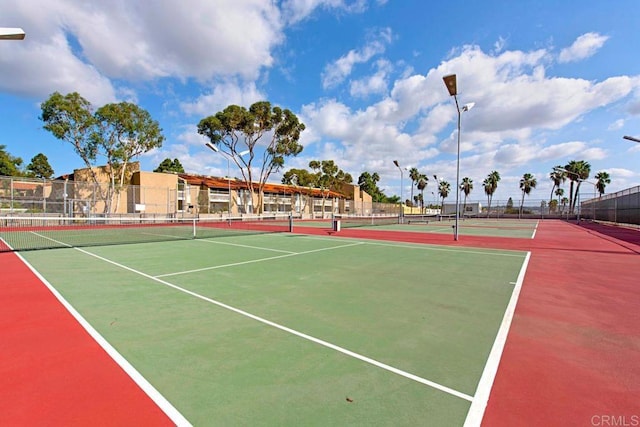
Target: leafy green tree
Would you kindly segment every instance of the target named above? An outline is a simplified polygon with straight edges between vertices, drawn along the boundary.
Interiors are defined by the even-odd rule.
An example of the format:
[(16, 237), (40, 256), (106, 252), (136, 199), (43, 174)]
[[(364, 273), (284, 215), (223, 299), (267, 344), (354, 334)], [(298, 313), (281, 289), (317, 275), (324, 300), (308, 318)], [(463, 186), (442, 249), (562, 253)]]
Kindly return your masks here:
[(166, 172), (185, 173), (184, 169), (180, 161), (175, 157), (172, 161), (170, 158), (166, 158), (161, 162), (157, 168), (152, 171), (155, 172)]
[(462, 212), (463, 217), (466, 211), (466, 207), (467, 199), (470, 193), (473, 189), (473, 180), (468, 177), (464, 177), (462, 180), (460, 186), (460, 190), (464, 193), (463, 214)]
[(20, 166), (22, 165), (23, 161), (20, 157), (13, 157), (10, 153), (6, 151), (6, 145), (0, 145), (0, 176), (21, 176)]
[(321, 161), (313, 160), (308, 163), (310, 168), (315, 171), (317, 178), (316, 187), (323, 189), (329, 189), (335, 191), (339, 190), (341, 184), (348, 184), (352, 183), (353, 179), (351, 175), (341, 170), (333, 160), (325, 160)]
[(597, 179), (596, 186), (596, 187), (600, 196), (601, 197), (605, 192), (606, 185), (611, 183), (610, 175), (605, 171), (600, 171), (602, 172), (598, 172), (595, 176), (596, 181)]
[(500, 174), (496, 171), (492, 171), (483, 182), (484, 191), (488, 198), (487, 216), (491, 215), (490, 214), (491, 208), (491, 204), (493, 195), (497, 189), (498, 183), (501, 179)]
[(516, 212), (512, 205), (514, 205), (512, 197), (509, 197), (506, 204), (505, 213), (510, 214), (510, 213), (514, 213)]
[(91, 136), (95, 129), (96, 122), (91, 104), (76, 92), (63, 95), (55, 91), (48, 99), (41, 104), (41, 114), (40, 118), (44, 123), (44, 129), (50, 132), (57, 138), (71, 144), (90, 172), (93, 182), (99, 187), (98, 177), (92, 167), (98, 153), (98, 148)]
[(520, 215), (522, 215), (525, 196), (530, 194), (531, 190), (537, 186), (537, 180), (533, 175), (529, 173), (525, 173), (520, 181), (519, 186), (522, 191), (522, 196), (520, 208)]
[(281, 181), (283, 184), (294, 185), (305, 187), (314, 187), (318, 179), (318, 175), (307, 170), (302, 169), (293, 168), (285, 172)]
[(44, 128), (50, 132), (57, 138), (72, 144), (76, 152), (84, 162), (97, 188), (101, 188), (96, 173), (92, 167), (98, 155), (106, 157), (110, 184), (106, 194), (99, 195), (105, 202), (105, 213), (110, 213), (113, 193), (124, 183), (128, 164), (133, 158), (154, 148), (160, 147), (164, 138), (157, 122), (153, 120), (148, 112), (134, 104), (125, 102), (105, 105), (94, 113), (90, 103), (76, 92), (65, 95), (55, 92), (41, 105), (42, 112), (40, 119), (45, 123)]
[[(261, 212), (263, 208), (262, 196), (264, 187), (271, 173), (279, 171), (283, 167), (285, 158), (298, 155), (303, 150), (303, 146), (298, 142), (305, 127), (294, 113), (287, 109), (283, 110), (276, 106), (272, 107), (268, 101), (261, 101), (253, 104), (248, 109), (235, 105), (230, 105), (223, 110), (201, 120), (198, 125), (198, 133), (209, 139), (210, 143), (216, 146), (232, 160), (240, 170), (252, 198), (255, 198), (254, 177), (254, 170), (259, 171), (257, 192), (260, 198), (257, 211)], [(254, 168), (253, 161), (257, 156), (261, 156), (261, 164)], [(246, 149), (249, 151), (248, 160), (239, 154)], [(263, 137), (268, 140), (263, 142)]]
[(91, 136), (92, 142), (106, 155), (109, 177), (111, 184), (107, 201), (111, 201), (113, 192), (118, 192), (125, 183), (127, 167), (132, 159), (155, 148), (161, 147), (164, 140), (160, 126), (147, 111), (134, 104), (127, 102), (106, 104), (97, 110), (94, 116), (96, 121), (96, 129)]
[[(383, 193), (378, 187), (377, 184), (380, 180), (380, 176), (375, 172), (372, 174), (365, 171), (359, 176), (358, 180), (358, 184), (362, 190), (371, 196), (373, 202), (387, 202), (387, 197)], [(396, 198), (396, 201), (399, 201), (399, 198)]]
[(47, 156), (41, 153), (39, 153), (31, 159), (31, 161), (26, 168), (29, 175), (38, 178), (45, 178), (49, 179), (54, 175), (54, 171), (50, 164), (49, 164)]

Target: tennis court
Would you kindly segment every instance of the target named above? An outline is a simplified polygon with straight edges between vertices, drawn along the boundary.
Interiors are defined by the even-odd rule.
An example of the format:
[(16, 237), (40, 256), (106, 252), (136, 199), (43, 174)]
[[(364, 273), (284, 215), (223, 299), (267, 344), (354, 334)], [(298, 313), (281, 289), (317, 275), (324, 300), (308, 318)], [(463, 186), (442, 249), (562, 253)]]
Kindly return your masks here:
[(345, 424), (390, 425), (462, 425), (467, 419), (480, 423), (497, 363), (529, 257), (527, 252), (434, 246), (281, 233), (264, 233), (256, 230), (250, 233), (231, 233), (193, 239), (171, 238), (145, 243), (68, 248), (63, 229), (43, 237), (57, 242), (64, 248), (20, 253), (51, 285), (191, 424), (312, 425)]
[[(305, 227), (314, 227), (330, 229), (335, 227), (332, 221), (339, 220), (341, 229), (352, 228), (358, 228), (379, 230), (445, 234), (453, 234), (455, 225), (455, 215), (412, 215), (401, 218), (397, 216), (359, 216), (339, 215), (333, 219), (300, 221), (296, 223)], [(461, 218), (458, 222), (459, 235), (474, 236), (506, 237), (534, 239), (539, 222), (538, 220), (522, 219), (473, 217), (475, 218)]]

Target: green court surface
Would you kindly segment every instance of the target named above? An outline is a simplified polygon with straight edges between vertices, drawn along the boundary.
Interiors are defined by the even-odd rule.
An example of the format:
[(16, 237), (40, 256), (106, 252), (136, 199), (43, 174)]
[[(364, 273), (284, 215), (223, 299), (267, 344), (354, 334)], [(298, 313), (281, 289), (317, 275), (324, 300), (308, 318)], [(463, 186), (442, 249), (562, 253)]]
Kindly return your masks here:
[(520, 252), (481, 250), (306, 236), (285, 233), (83, 248), (70, 248), (25, 252), (21, 254), (84, 318), (194, 425), (463, 425), (499, 329), (528, 254)]

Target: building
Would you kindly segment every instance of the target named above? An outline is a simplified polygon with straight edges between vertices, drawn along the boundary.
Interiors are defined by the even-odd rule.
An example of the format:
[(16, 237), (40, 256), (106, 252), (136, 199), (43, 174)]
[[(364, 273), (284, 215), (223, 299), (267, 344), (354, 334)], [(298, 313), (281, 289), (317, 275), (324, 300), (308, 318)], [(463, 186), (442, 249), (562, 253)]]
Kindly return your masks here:
[[(371, 197), (357, 185), (344, 184), (337, 191), (315, 188), (273, 183), (266, 183), (262, 194), (256, 194), (252, 197), (248, 187), (243, 180), (182, 173), (162, 173), (141, 171), (138, 162), (133, 162), (128, 167), (125, 180), (126, 184), (121, 186), (109, 186), (108, 166), (78, 169), (72, 174), (61, 177), (53, 187), (59, 190), (51, 192), (63, 197), (61, 213), (77, 215), (101, 214), (120, 215), (165, 215), (169, 216), (242, 215), (258, 213), (291, 213), (304, 217), (325, 217), (335, 213), (371, 214)], [(93, 173), (98, 181), (99, 185), (94, 184)], [(253, 186), (257, 191), (257, 182)]]

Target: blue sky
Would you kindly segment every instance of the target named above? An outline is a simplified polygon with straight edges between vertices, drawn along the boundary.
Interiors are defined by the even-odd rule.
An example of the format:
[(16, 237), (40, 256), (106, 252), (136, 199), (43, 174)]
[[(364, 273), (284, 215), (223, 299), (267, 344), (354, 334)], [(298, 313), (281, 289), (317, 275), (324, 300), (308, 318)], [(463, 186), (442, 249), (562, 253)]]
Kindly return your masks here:
[[(435, 2), (420, 0), (159, 0), (154, 2), (57, 0), (0, 0), (0, 27), (22, 27), (27, 33), (25, 40), (0, 42), (0, 143), (27, 164), (36, 153), (45, 153), (58, 176), (84, 166), (69, 144), (59, 141), (42, 129), (39, 104), (53, 92), (78, 92), (98, 107), (108, 102), (133, 101), (150, 112), (163, 128), (166, 140), (162, 148), (139, 157), (144, 170), (153, 170), (165, 157), (178, 158), (188, 172), (226, 176), (226, 160), (207, 149), (195, 129), (199, 120), (232, 104), (247, 106), (261, 99), (291, 110), (307, 125), (301, 141), (305, 148), (300, 156), (286, 160), (285, 168), (307, 168), (309, 160), (333, 160), (356, 180), (362, 171), (380, 174), (379, 186), (387, 195), (401, 194), (400, 174), (392, 160), (456, 184), (456, 109), (441, 79), (446, 74), (457, 73), (460, 104), (475, 102), (475, 107), (462, 115), (460, 175), (474, 179), (473, 199), (486, 200), (480, 183), (494, 169), (502, 175), (495, 198), (519, 197), (518, 182), (524, 173), (533, 173), (539, 183), (530, 198), (547, 199), (552, 186), (548, 176), (553, 166), (584, 159), (592, 165), (592, 174), (606, 170), (612, 178), (607, 193), (640, 184), (640, 145), (622, 139), (623, 134), (640, 137), (640, 6), (636, 0), (564, 2), (560, 1), (483, 1)], [(406, 172), (402, 190), (406, 199), (411, 187)], [(432, 177), (424, 197), (437, 187)], [(584, 184), (584, 197), (593, 194), (593, 187)], [(279, 183), (281, 172), (269, 180)]]

